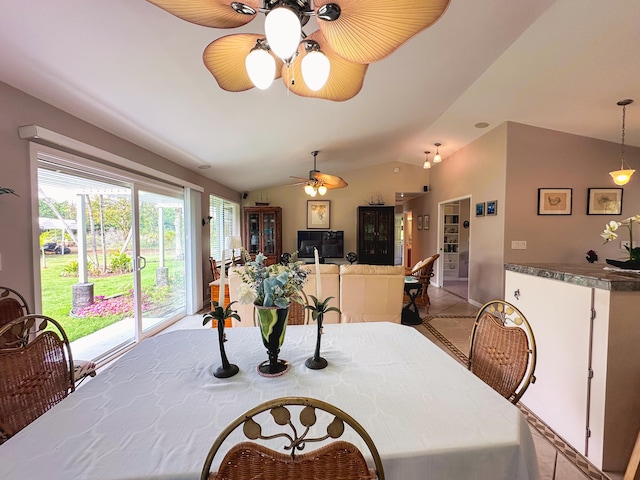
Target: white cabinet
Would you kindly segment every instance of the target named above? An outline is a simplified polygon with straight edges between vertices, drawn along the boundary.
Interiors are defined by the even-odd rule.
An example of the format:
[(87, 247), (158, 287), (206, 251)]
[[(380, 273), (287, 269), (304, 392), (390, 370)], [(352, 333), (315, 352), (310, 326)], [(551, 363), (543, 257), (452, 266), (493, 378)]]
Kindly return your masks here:
[(460, 217), (459, 208), (460, 210), (459, 202), (453, 202), (445, 205), (444, 210), (443, 241), (443, 249), (442, 253), (443, 263), (443, 274), (447, 277), (458, 277), (459, 255), (459, 221)]
[[(585, 283), (573, 272), (560, 280), (539, 276), (540, 269), (533, 274), (507, 270), (505, 282), (505, 299), (519, 308), (530, 323), (536, 340), (537, 352), (536, 383), (530, 386), (521, 402), (600, 469), (622, 472), (627, 464), (640, 424), (640, 291), (629, 290), (617, 291), (614, 286), (589, 277)], [(603, 271), (601, 267), (594, 267), (594, 276)], [(600, 289), (588, 284), (595, 281)]]

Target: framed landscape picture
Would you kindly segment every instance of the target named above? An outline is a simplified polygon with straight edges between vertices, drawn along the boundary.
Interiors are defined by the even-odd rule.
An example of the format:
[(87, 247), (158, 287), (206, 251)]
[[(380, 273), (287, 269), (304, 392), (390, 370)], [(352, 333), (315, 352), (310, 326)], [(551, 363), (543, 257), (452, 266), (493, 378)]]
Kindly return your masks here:
[(571, 215), (572, 209), (572, 188), (538, 188), (538, 215)]
[(483, 202), (481, 203), (476, 203), (475, 212), (475, 216), (484, 216), (485, 214), (485, 203)]
[(330, 200), (307, 200), (307, 229), (323, 229), (328, 230), (330, 227)]
[(621, 215), (623, 190), (622, 188), (589, 188), (588, 192), (587, 215)]
[(497, 215), (497, 200), (493, 200), (495, 201), (490, 201), (486, 202), (486, 215), (489, 216), (493, 216)]

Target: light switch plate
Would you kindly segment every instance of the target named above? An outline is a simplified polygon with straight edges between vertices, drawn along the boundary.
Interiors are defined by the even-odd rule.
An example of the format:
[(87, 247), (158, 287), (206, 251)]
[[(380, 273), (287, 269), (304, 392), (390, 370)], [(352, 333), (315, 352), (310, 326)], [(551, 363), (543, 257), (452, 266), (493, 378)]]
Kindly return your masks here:
[(511, 249), (527, 249), (527, 242), (525, 241), (512, 241), (511, 244)]

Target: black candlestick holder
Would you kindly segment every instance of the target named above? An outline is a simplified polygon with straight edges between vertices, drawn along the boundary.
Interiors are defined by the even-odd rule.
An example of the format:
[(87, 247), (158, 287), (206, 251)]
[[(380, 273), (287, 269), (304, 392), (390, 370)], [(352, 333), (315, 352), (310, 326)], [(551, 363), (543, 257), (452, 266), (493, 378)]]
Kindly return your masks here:
[(305, 366), (308, 368), (317, 370), (327, 367), (328, 363), (326, 359), (320, 357), (321, 339), (322, 333), (323, 313), (319, 313), (317, 320), (317, 338), (314, 356), (309, 358), (305, 361)]
[(231, 377), (235, 375), (239, 372), (239, 368), (236, 364), (231, 364), (228, 360), (224, 346), (224, 344), (226, 341), (226, 335), (224, 332), (224, 320), (217, 320), (218, 324), (218, 328), (219, 346), (221, 355), (222, 365), (214, 371), (214, 376), (217, 378), (227, 378)]

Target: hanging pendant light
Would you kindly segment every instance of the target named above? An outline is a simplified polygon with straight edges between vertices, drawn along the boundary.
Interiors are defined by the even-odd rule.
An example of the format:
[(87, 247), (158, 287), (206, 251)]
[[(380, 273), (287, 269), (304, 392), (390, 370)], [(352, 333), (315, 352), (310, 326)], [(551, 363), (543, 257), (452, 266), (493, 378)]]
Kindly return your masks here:
[(428, 161), (428, 156), (430, 152), (431, 151), (425, 151), (424, 153), (426, 154), (426, 158), (424, 163), (423, 166), (424, 169), (429, 169), (431, 168), (431, 164), (429, 160)]
[(609, 173), (617, 185), (624, 185), (628, 183), (635, 170), (628, 168), (625, 169), (625, 162), (624, 157), (625, 149), (625, 145), (624, 141), (625, 137), (625, 126), (626, 106), (634, 102), (632, 99), (625, 99), (617, 102), (618, 105), (623, 107), (622, 122), (621, 149), (621, 169), (609, 172)]
[(433, 160), (433, 163), (440, 163), (442, 160), (441, 156), (439, 153), (439, 146), (441, 146), (441, 143), (437, 143), (433, 144), (436, 146), (436, 153)]

